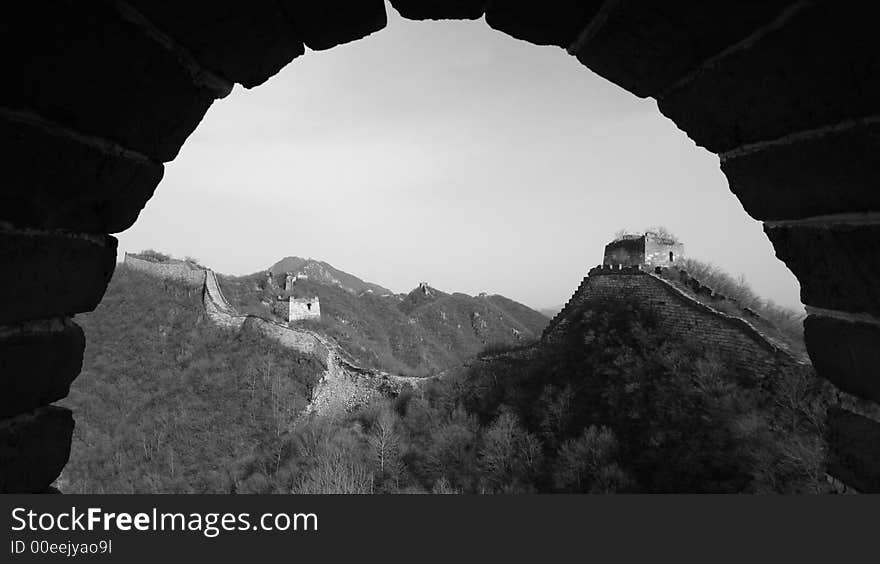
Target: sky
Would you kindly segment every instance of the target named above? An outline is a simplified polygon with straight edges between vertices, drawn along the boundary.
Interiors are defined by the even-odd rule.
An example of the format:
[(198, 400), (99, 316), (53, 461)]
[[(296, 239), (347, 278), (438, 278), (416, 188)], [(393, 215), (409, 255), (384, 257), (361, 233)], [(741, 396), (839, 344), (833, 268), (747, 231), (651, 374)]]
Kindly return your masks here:
[(134, 226), (119, 235), (120, 253), (154, 249), (180, 257), (191, 256), (218, 272), (237, 275), (261, 271), (288, 254), (314, 258), (398, 292), (407, 292), (423, 281), (444, 291), (499, 293), (536, 308), (559, 306), (567, 300), (590, 268), (602, 262), (603, 249), (618, 230), (664, 225), (684, 242), (686, 255), (717, 264), (734, 275), (744, 274), (760, 296), (800, 309), (798, 281), (776, 257), (760, 223), (749, 217), (729, 189), (716, 156), (697, 146), (660, 113), (653, 99), (640, 99), (595, 74), (559, 48), (534, 46), (490, 29), (484, 21), (416, 22), (404, 20), (388, 5), (389, 26), (362, 40), (297, 58), (266, 83), (250, 91), (238, 86), (224, 99), (216, 101), (174, 161), (167, 164), (164, 179)]

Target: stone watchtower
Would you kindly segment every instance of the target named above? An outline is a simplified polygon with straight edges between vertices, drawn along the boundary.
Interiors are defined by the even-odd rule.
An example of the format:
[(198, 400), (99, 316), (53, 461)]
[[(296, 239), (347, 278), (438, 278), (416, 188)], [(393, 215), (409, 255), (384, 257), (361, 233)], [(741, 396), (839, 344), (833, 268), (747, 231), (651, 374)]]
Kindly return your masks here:
[(603, 264), (610, 265), (660, 267), (667, 267), (675, 265), (684, 255), (684, 245), (672, 237), (659, 234), (648, 230), (645, 234), (625, 235), (613, 241), (605, 246)]
[(319, 320), (321, 316), (319, 297), (296, 298), (291, 295), (298, 280), (307, 280), (308, 276), (298, 273), (286, 272), (284, 278), (284, 294), (277, 296), (276, 308), (275, 312), (286, 316), (289, 323), (300, 320), (314, 319)]
[(321, 314), (319, 298), (316, 296), (312, 298), (289, 298), (288, 321), (290, 322), (307, 319), (320, 319)]
[(286, 272), (285, 275), (284, 291), (292, 291), (294, 286), (297, 281), (302, 280), (308, 280), (308, 276), (304, 274), (300, 273)]

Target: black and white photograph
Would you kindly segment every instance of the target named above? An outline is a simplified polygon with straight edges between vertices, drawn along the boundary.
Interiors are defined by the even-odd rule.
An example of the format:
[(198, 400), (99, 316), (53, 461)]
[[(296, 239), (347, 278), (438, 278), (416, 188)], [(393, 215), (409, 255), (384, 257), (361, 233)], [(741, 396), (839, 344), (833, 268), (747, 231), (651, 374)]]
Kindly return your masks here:
[[(109, 531), (125, 531), (119, 517), (98, 518), (84, 508), (135, 500), (186, 504), (188, 514), (246, 493), (251, 507), (330, 503), (319, 518), (402, 495), (414, 526), (444, 493), (444, 505), (465, 513), (473, 495), (510, 517), (527, 503), (622, 504), (643, 494), (744, 494), (823, 497), (880, 492), (880, 34), (868, 3), (819, 1), (474, 0), (30, 0), (4, 4), (0, 25), (3, 80), (0, 103), (0, 493), (29, 495), (11, 505), (10, 562), (48, 552), (39, 539), (63, 520), (28, 512), (27, 500), (75, 510), (106, 533), (63, 550), (128, 559)], [(272, 519), (308, 529), (312, 513)], [(135, 525), (142, 516), (161, 531), (162, 516), (131, 511)]]

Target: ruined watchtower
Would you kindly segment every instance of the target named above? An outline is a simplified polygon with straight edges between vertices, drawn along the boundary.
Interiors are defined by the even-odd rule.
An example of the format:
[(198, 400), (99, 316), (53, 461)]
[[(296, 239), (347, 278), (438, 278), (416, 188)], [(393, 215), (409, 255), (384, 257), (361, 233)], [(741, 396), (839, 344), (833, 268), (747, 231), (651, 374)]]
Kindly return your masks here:
[(684, 245), (672, 236), (650, 231), (641, 234), (623, 235), (605, 246), (603, 264), (608, 265), (666, 267), (676, 264), (684, 256)]
[(286, 272), (285, 275), (284, 291), (292, 291), (294, 286), (297, 281), (302, 280), (308, 280), (308, 275), (301, 273)]
[(320, 309), (320, 299), (316, 296), (311, 298), (296, 298), (290, 297), (288, 303), (288, 322), (307, 319), (320, 319), (321, 314)]

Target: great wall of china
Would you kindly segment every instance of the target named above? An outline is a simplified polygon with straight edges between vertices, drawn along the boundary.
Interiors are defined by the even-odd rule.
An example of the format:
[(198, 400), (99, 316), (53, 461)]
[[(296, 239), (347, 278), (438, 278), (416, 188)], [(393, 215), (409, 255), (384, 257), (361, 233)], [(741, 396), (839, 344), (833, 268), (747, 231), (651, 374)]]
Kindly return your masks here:
[(342, 348), (332, 340), (313, 331), (290, 326), (261, 318), (257, 316), (240, 314), (225, 298), (216, 275), (213, 270), (183, 261), (153, 262), (126, 253), (124, 263), (129, 268), (190, 286), (203, 288), (203, 302), (207, 317), (217, 325), (232, 330), (251, 330), (276, 341), (285, 347), (303, 354), (316, 356), (324, 364), (325, 369), (302, 416), (311, 414), (324, 415), (348, 411), (379, 397), (395, 396), (407, 388), (415, 388), (428, 379), (400, 376), (373, 369), (358, 366)]
[[(601, 265), (590, 270), (570, 299), (544, 330), (542, 341), (551, 343), (562, 335), (582, 306), (593, 300), (627, 299), (641, 302), (658, 314), (658, 322), (672, 335), (695, 339), (710, 349), (728, 356), (744, 369), (764, 374), (769, 368), (780, 364), (808, 362), (807, 358), (792, 351), (783, 343), (765, 334), (744, 318), (725, 313), (698, 299), (657, 274), (643, 267)], [(331, 339), (313, 331), (268, 320), (257, 316), (240, 314), (225, 298), (216, 275), (211, 269), (183, 261), (153, 262), (126, 253), (125, 264), (130, 268), (193, 287), (202, 287), (204, 308), (209, 319), (219, 326), (232, 330), (252, 330), (299, 353), (317, 356), (326, 368), (303, 414), (325, 414), (349, 410), (381, 396), (395, 396), (405, 389), (416, 387), (428, 379), (399, 376), (358, 366), (344, 350)]]
[(711, 350), (728, 355), (742, 368), (758, 373), (764, 373), (768, 367), (782, 363), (801, 363), (808, 362), (805, 356), (793, 352), (784, 344), (761, 332), (751, 323), (743, 318), (725, 313), (691, 296), (671, 282), (648, 270), (638, 266), (601, 265), (590, 270), (570, 299), (544, 330), (543, 340), (552, 342), (560, 336), (581, 307), (592, 300), (604, 300), (623, 299), (639, 301), (658, 314), (657, 320), (670, 334), (697, 340)]

